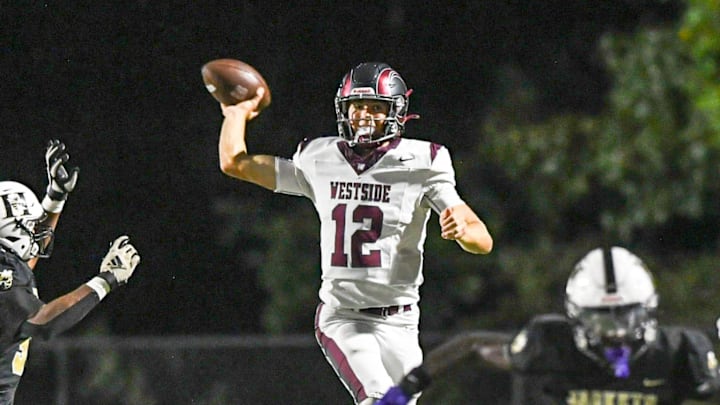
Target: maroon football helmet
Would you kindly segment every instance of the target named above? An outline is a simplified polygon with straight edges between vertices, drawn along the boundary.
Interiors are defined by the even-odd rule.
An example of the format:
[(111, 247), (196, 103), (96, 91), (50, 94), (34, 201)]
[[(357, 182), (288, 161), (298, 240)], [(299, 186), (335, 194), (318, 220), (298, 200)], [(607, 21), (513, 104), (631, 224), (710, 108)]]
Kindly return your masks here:
[[(337, 125), (339, 136), (345, 139), (350, 145), (379, 143), (392, 138), (403, 135), (405, 122), (410, 119), (417, 118), (417, 115), (407, 115), (409, 97), (413, 90), (408, 90), (405, 82), (398, 72), (385, 63), (375, 62), (366, 62), (358, 65), (345, 75), (342, 80), (335, 97), (335, 106), (337, 118)], [(348, 113), (349, 102), (359, 99), (366, 99), (387, 102), (389, 106), (389, 111), (385, 121), (384, 134), (356, 134), (352, 127)]]

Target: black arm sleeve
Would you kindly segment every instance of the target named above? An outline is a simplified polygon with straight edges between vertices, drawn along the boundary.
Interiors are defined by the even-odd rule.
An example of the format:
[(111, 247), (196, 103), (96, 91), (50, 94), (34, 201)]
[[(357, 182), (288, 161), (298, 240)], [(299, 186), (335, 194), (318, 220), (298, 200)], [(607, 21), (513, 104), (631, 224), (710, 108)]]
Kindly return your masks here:
[(703, 332), (692, 329), (687, 329), (682, 332), (687, 361), (687, 365), (688, 369), (682, 374), (688, 381), (688, 385), (692, 388), (690, 398), (705, 399), (717, 394), (720, 390), (720, 378), (717, 359), (713, 349), (713, 344)]
[(100, 301), (98, 295), (94, 293), (90, 293), (75, 304), (63, 312), (46, 324), (34, 324), (28, 321), (24, 322), (21, 328), (21, 334), (25, 337), (32, 337), (47, 340), (63, 332), (76, 324), (84, 318)]
[(17, 287), (8, 291), (0, 292), (0, 347), (5, 347), (16, 340), (16, 336), (22, 325), (30, 316), (38, 311), (44, 303), (33, 294), (31, 289), (27, 288)]

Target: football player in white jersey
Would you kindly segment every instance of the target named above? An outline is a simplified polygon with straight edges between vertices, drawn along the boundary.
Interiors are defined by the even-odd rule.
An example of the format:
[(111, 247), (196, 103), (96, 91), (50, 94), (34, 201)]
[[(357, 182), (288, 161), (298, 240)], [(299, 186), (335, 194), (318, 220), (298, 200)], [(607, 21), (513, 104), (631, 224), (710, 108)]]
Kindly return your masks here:
[(246, 145), (246, 122), (258, 116), (257, 107), (263, 92), (252, 99), (233, 106), (221, 105), (224, 116), (219, 142), (220, 168), (227, 175), (281, 193), (303, 196), (312, 200), (320, 219), (322, 281), (315, 321), (316, 338), (327, 359), (357, 404), (370, 405), (407, 373), (422, 362), (422, 352), (418, 341), (419, 288), (423, 281), (422, 267), (426, 224), (432, 211), (438, 213), (442, 238), (456, 241), (463, 250), (475, 254), (488, 254), (494, 242), (485, 225), (456, 192), (454, 171), (448, 150), (443, 145), (403, 137), (406, 121), (417, 117), (408, 113), (409, 90), (401, 76), (386, 63), (360, 63), (343, 77), (335, 98), (339, 137), (323, 137), (301, 143), (291, 160), (274, 156), (249, 154)]

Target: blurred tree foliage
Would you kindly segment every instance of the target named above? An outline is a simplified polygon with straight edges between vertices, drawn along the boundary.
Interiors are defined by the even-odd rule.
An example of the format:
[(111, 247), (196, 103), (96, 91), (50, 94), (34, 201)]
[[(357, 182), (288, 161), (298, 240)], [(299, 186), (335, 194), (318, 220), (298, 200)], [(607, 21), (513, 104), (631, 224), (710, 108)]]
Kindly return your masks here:
[[(645, 26), (633, 32), (607, 32), (597, 46), (611, 83), (603, 110), (593, 114), (566, 112), (546, 117), (539, 102), (541, 89), (533, 87), (520, 67), (512, 64), (501, 66), (496, 73), (497, 99), (477, 130), (475, 149), (453, 152), (460, 191), (487, 222), (497, 242), (493, 254), (482, 257), (462, 254), (458, 247), (438, 237), (436, 218), (431, 219), (427, 248), (423, 294), (423, 328), (436, 330), (477, 327), (514, 330), (535, 313), (562, 310), (563, 286), (574, 263), (588, 250), (607, 243), (626, 246), (645, 259), (658, 277), (663, 320), (711, 327), (720, 307), (720, 300), (714, 292), (720, 277), (717, 273), (720, 181), (720, 85), (718, 81), (720, 13), (717, 1), (691, 0), (683, 19), (671, 26)], [(260, 279), (270, 296), (263, 315), (267, 332), (291, 332), (306, 328), (317, 299), (319, 271), (316, 223), (306, 221), (315, 216), (308, 201), (306, 212), (275, 216), (270, 226), (255, 230), (273, 248), (260, 266)]]
[(488, 315), (497, 321), (526, 318), (539, 311), (562, 309), (558, 297), (573, 262), (594, 245), (611, 244), (625, 245), (644, 258), (656, 274), (663, 302), (663, 314), (668, 321), (691, 322), (710, 327), (717, 314), (718, 299), (713, 296), (717, 257), (719, 170), (718, 130), (712, 122), (719, 117), (710, 100), (717, 102), (717, 71), (707, 68), (717, 62), (718, 11), (716, 2), (693, 2), (681, 27), (646, 27), (630, 34), (607, 33), (598, 45), (612, 83), (603, 112), (592, 116), (568, 113), (538, 122), (533, 121), (534, 95), (517, 71), (506, 75), (507, 91), (488, 117), (481, 137), (477, 173), (491, 168), (493, 179), (487, 179), (501, 209), (495, 223), (499, 241), (495, 256), (502, 279), (513, 288), (500, 293), (501, 309)]
[(685, 14), (679, 33), (681, 38), (688, 46), (692, 64), (689, 74), (693, 78), (688, 83), (688, 91), (692, 98), (693, 104), (697, 109), (705, 112), (715, 133), (714, 141), (718, 142), (720, 135), (720, 79), (720, 38), (718, 34), (720, 30), (720, 3), (716, 0), (688, 0), (689, 7)]

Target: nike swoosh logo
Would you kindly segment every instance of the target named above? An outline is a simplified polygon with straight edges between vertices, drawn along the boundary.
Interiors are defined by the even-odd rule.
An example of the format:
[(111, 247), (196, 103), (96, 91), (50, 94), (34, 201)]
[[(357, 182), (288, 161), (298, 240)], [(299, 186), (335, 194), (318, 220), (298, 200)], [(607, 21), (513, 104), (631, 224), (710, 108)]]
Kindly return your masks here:
[(655, 387), (663, 385), (666, 383), (666, 379), (649, 379), (645, 378), (647, 379), (643, 379), (643, 386), (648, 387)]
[(404, 157), (400, 157), (399, 160), (401, 162), (403, 162), (407, 161), (412, 160), (415, 158), (411, 156), (406, 156)]

